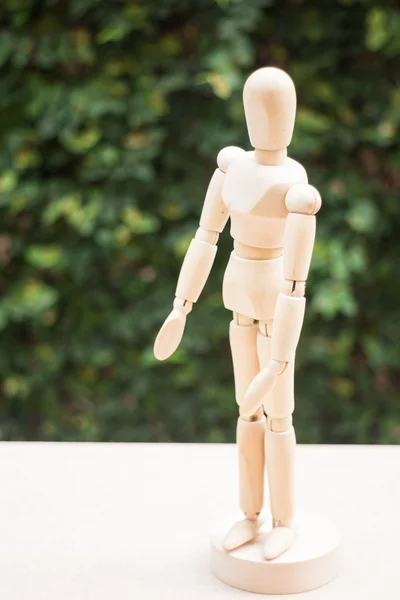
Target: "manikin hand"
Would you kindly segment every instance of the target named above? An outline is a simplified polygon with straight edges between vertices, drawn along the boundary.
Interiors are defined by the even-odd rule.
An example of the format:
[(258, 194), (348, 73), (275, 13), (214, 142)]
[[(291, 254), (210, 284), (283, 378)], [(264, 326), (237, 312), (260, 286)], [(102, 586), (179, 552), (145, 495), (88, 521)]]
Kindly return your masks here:
[(174, 307), (162, 326), (155, 341), (154, 348), (154, 355), (160, 361), (165, 360), (173, 354), (179, 345), (183, 335), (186, 322), (186, 317), (192, 309), (192, 303), (178, 298), (176, 298), (173, 305)]
[(245, 395), (244, 400), (240, 408), (240, 413), (243, 418), (248, 419), (257, 412), (257, 411), (263, 403), (263, 399), (273, 388), (279, 376), (283, 371), (286, 365), (286, 363), (274, 360), (270, 360), (266, 368), (262, 369), (254, 378), (249, 387)]

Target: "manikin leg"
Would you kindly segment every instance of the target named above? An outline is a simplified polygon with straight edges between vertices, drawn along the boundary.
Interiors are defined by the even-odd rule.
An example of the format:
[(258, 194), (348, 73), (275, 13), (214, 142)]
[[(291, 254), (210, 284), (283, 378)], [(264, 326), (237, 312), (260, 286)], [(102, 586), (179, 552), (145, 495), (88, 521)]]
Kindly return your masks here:
[[(223, 546), (225, 550), (232, 550), (250, 541), (256, 537), (260, 523), (258, 518), (263, 506), (264, 486), (264, 442), (266, 425), (264, 416), (261, 409), (247, 421), (239, 417), (237, 427), (237, 442), (239, 457), (239, 479), (240, 507), (246, 518), (235, 524), (230, 530), (224, 539)], [(239, 406), (251, 382), (259, 371), (257, 344), (258, 327), (251, 318), (236, 314), (230, 325), (230, 339), (234, 371), (236, 399)]]
[[(266, 541), (264, 548), (264, 555), (267, 560), (273, 559), (289, 548), (293, 541), (295, 535), (292, 527), (295, 510), (295, 453), (296, 441), (291, 416), (294, 409), (294, 361), (287, 364), (284, 372), (280, 375), (274, 388), (266, 397), (264, 401), (264, 410), (268, 416), (265, 440), (265, 451), (268, 476), (273, 529)], [(272, 322), (264, 323), (260, 322), (260, 332), (257, 339), (260, 367), (264, 368), (267, 364), (270, 357), (270, 350)]]

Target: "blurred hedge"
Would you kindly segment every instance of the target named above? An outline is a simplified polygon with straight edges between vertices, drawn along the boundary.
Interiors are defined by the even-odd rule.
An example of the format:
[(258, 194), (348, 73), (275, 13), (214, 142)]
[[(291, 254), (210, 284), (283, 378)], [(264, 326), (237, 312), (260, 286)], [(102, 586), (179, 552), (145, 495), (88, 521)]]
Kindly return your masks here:
[(240, 94), (245, 77), (257, 66), (274, 65), (287, 69), (297, 85), (299, 108), (291, 155), (305, 164), (312, 183), (321, 190), (323, 201), (308, 294), (308, 312), (298, 353), (296, 426), (300, 442), (398, 442), (400, 438), (400, 256), (399, 147), (400, 91), (399, 87), (400, 15), (397, 2), (340, 0), (323, 3), (298, 0), (163, 0), (159, 2), (88, 0), (3, 0), (0, 9), (0, 132), (0, 264), (0, 355), (1, 395), (0, 438), (5, 439), (44, 439), (153, 441), (233, 441), (236, 415), (227, 331), (231, 315), (221, 306), (221, 279), (232, 243), (228, 231), (222, 236), (214, 272), (190, 318), (182, 347), (168, 364), (157, 364), (152, 355), (153, 338), (170, 308), (182, 256), (197, 225), (203, 197), (219, 149), (231, 143), (249, 148)]

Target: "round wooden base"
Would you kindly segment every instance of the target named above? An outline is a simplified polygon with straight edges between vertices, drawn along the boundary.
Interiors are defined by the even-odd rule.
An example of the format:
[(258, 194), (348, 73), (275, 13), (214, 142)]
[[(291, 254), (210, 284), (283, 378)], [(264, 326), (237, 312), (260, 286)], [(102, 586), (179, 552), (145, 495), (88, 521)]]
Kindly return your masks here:
[(269, 532), (261, 530), (256, 540), (229, 553), (223, 551), (221, 543), (224, 536), (218, 535), (211, 539), (211, 562), (213, 572), (220, 580), (229, 585), (245, 591), (267, 594), (288, 594), (308, 591), (322, 586), (330, 581), (337, 575), (339, 568), (339, 551), (340, 537), (336, 529), (330, 522), (314, 517), (304, 517), (298, 519), (296, 526), (297, 534), (292, 546), (280, 556), (271, 561), (266, 561), (263, 557), (263, 544)]

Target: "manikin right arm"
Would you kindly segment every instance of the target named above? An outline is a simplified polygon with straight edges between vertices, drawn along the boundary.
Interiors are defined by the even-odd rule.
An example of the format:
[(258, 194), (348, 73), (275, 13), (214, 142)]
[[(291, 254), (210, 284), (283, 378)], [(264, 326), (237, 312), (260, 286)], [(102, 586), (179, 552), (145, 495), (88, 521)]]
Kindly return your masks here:
[(167, 318), (159, 332), (154, 345), (154, 355), (159, 360), (165, 360), (175, 352), (182, 338), (186, 321), (186, 316), (191, 312), (193, 304), (197, 301), (209, 276), (215, 257), (217, 249), (216, 245), (219, 235), (223, 231), (229, 215), (221, 196), (222, 188), (226, 172), (230, 162), (245, 151), (236, 147), (227, 147), (220, 151), (217, 158), (218, 166), (210, 182), (206, 195), (200, 219), (200, 226), (190, 244), (180, 271), (172, 311)]

